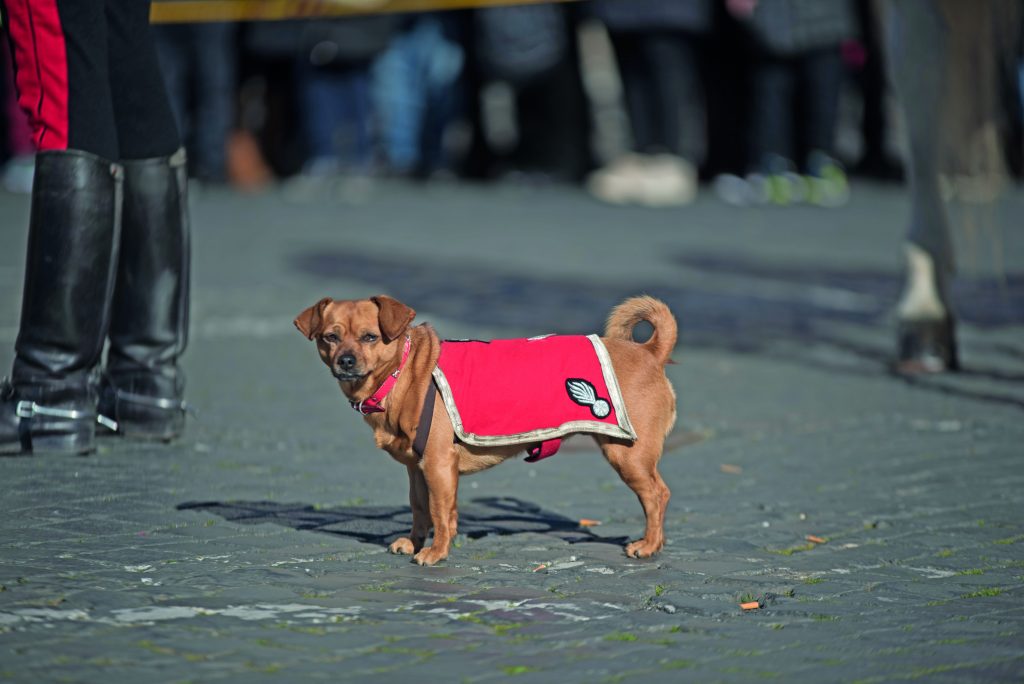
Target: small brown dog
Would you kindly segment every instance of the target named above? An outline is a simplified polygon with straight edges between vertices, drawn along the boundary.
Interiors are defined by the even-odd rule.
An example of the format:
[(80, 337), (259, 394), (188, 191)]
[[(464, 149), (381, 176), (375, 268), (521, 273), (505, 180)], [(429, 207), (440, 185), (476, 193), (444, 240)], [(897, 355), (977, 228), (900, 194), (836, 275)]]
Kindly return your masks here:
[[(457, 527), (456, 501), (459, 476), (489, 468), (523, 451), (527, 444), (470, 443), (461, 418), (449, 404), (444, 375), (436, 373), (443, 344), (429, 324), (410, 327), (416, 312), (399, 301), (384, 295), (364, 300), (335, 301), (327, 297), (300, 313), (294, 322), (300, 332), (315, 343), (322, 361), (329, 367), (344, 394), (372, 428), (377, 446), (407, 467), (413, 524), (409, 537), (402, 537), (389, 546), (392, 553), (413, 554), (417, 563), (430, 566), (446, 558)], [(663, 520), (670, 493), (657, 468), (666, 438), (676, 420), (675, 393), (664, 371), (677, 340), (677, 324), (666, 304), (645, 296), (628, 299), (610, 312), (604, 337), (589, 336), (605, 369), (614, 371), (605, 376), (612, 405), (595, 394), (593, 385), (571, 378), (564, 381), (571, 400), (601, 418), (617, 411), (620, 427), (572, 429), (549, 434), (560, 437), (580, 430), (592, 433), (607, 460), (639, 499), (647, 519), (644, 537), (625, 546), (626, 555), (643, 559), (657, 552), (664, 546)], [(655, 330), (646, 343), (632, 341), (633, 326), (645, 319)], [(434, 384), (446, 402), (433, 404)], [(432, 527), (433, 545), (424, 546)]]

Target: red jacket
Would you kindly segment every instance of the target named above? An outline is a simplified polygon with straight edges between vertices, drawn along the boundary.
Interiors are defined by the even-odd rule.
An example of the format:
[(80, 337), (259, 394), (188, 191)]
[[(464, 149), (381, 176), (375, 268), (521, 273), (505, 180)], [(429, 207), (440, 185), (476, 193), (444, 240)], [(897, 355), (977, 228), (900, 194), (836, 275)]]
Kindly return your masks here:
[(557, 452), (563, 437), (577, 432), (597, 434), (633, 441), (636, 435), (629, 421), (608, 353), (599, 337), (576, 335), (488, 341), (444, 341), (434, 379), (460, 442), (479, 446), (521, 444), (529, 447), (530, 461), (544, 458)]

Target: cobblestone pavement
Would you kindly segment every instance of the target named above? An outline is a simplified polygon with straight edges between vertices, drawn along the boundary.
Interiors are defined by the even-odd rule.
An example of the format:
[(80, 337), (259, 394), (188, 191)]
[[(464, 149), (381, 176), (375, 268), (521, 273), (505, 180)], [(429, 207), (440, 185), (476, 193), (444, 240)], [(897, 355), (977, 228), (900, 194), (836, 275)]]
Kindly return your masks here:
[[(666, 212), (602, 208), (574, 191), (380, 185), (363, 203), (286, 204), (276, 195), (251, 198), (210, 191), (195, 198), (195, 293), (188, 396), (198, 412), (182, 442), (167, 447), (108, 439), (92, 458), (0, 458), (0, 680), (25, 682), (408, 681), (417, 676), (445, 682), (792, 681), (821, 682), (1022, 682), (1024, 676), (1024, 235), (1018, 229), (1024, 198), (1019, 192), (960, 235), (965, 257), (956, 295), (963, 327), (964, 374), (905, 382), (887, 373), (906, 199), (898, 190), (856, 186), (853, 204), (842, 210), (736, 210), (703, 196), (694, 207)], [(461, 481), (461, 533), (449, 561), (424, 570), (384, 548), (409, 522), (404, 471), (373, 447), (370, 433), (344, 403), (310, 347), (290, 326), (295, 313), (324, 295), (357, 298), (381, 291), (401, 297), (448, 338), (598, 331), (609, 308), (627, 295), (648, 291), (669, 301), (684, 331), (670, 374), (679, 395), (680, 420), (661, 465), (673, 495), (666, 523), (668, 547), (651, 561), (627, 560), (620, 545), (643, 528), (640, 505), (586, 440), (571, 441), (557, 457), (533, 465), (518, 461)], [(2, 194), (0, 205), (0, 367), (9, 367), (19, 305), (27, 202)]]

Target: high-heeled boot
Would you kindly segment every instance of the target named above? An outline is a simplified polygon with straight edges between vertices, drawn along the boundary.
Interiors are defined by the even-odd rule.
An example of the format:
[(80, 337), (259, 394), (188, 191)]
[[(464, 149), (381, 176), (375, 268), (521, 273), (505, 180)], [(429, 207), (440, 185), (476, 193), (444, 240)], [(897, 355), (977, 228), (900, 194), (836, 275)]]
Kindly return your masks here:
[(944, 285), (939, 279), (933, 259), (923, 250), (911, 244), (907, 246), (907, 264), (906, 285), (898, 309), (898, 356), (896, 371), (906, 374), (936, 373), (959, 370), (959, 363), (955, 332), (955, 323)]

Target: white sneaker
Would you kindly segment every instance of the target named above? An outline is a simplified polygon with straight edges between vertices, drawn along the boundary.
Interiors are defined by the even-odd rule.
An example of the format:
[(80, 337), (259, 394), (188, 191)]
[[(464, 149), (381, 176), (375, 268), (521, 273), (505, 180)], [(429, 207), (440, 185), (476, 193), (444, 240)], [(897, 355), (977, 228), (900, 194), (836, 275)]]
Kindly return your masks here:
[(649, 207), (661, 207), (682, 206), (690, 203), (695, 199), (697, 192), (697, 172), (693, 165), (683, 158), (667, 154), (647, 156), (644, 160), (639, 199), (640, 203)]
[(628, 154), (619, 158), (602, 168), (590, 174), (586, 182), (586, 187), (590, 194), (600, 201), (617, 205), (622, 205), (638, 201), (644, 172), (643, 161), (640, 156), (633, 154)]

